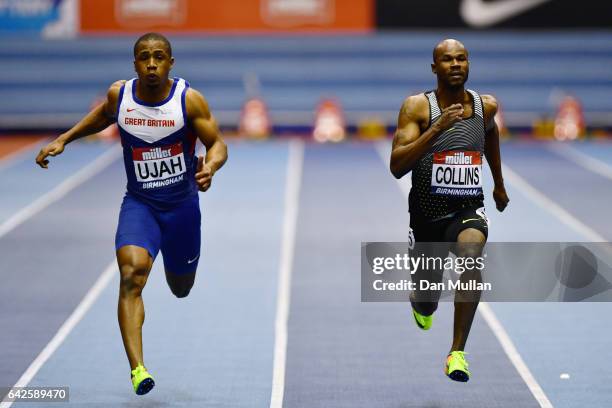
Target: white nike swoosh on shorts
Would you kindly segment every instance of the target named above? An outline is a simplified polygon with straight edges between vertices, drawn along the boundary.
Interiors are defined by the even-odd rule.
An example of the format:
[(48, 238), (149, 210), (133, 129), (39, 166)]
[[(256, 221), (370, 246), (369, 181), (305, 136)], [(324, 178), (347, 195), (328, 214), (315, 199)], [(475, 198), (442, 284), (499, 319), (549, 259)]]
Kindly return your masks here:
[(552, 0), (498, 0), (494, 2), (485, 2), (482, 0), (462, 0), (460, 7), (460, 13), (465, 22), (472, 26), (479, 27), (484, 27), (493, 25), (511, 18)]
[(188, 260), (187, 263), (190, 264), (194, 262), (198, 259), (200, 255), (198, 254), (195, 258)]

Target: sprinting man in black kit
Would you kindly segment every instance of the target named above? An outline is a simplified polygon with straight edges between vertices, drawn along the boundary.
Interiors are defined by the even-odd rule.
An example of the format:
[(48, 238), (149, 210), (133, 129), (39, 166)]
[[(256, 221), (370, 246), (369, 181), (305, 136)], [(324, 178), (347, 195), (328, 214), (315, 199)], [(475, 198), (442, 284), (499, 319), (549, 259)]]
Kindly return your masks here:
[[(410, 224), (416, 245), (430, 256), (446, 257), (451, 249), (457, 257), (474, 258), (481, 256), (488, 234), (488, 220), (484, 212), (484, 197), (482, 189), (482, 153), (487, 158), (494, 180), (493, 198), (499, 211), (503, 211), (509, 202), (503, 182), (499, 146), (499, 133), (494, 118), (497, 111), (497, 102), (492, 96), (479, 94), (464, 87), (469, 75), (468, 53), (463, 44), (457, 40), (447, 39), (436, 45), (433, 54), (432, 72), (437, 76), (437, 86), (435, 90), (408, 97), (404, 102), (399, 113), (398, 126), (393, 142), (390, 165), (391, 172), (398, 179), (412, 171), (412, 186), (409, 197)], [(455, 381), (467, 382), (470, 374), (463, 352), (480, 298), (480, 290), (457, 290), (455, 294), (455, 307), (453, 341), (445, 366), (445, 374)], [(419, 328), (426, 330), (431, 327), (433, 314), (437, 308), (440, 292), (420, 290), (417, 282), (416, 289), (411, 295), (412, 313)], [(441, 281), (443, 271), (419, 270), (412, 277), (413, 281)], [(481, 271), (474, 267), (461, 274), (461, 280), (474, 280), (481, 283)], [(424, 244), (433, 242), (449, 244)]]

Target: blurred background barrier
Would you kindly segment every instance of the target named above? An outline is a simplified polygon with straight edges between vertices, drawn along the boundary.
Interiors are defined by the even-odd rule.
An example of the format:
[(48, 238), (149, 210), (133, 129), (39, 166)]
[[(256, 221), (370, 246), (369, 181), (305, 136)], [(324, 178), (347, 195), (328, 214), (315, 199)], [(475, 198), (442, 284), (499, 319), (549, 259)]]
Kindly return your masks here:
[(183, 32), (208, 30), (226, 32), (262, 31), (266, 32), (298, 30), (364, 30), (372, 27), (372, 4), (370, 0), (259, 0), (255, 1), (235, 0), (197, 0), (81, 0), (81, 23), (80, 28), (82, 33), (117, 32), (139, 33), (142, 29), (169, 32)]
[[(468, 86), (480, 92), (495, 94), (503, 108), (503, 124), (511, 134), (533, 134), (548, 138), (561, 133), (560, 120), (568, 130), (567, 118), (580, 118), (580, 134), (606, 134), (612, 127), (612, 31), (601, 29), (612, 12), (610, 3), (587, 0), (580, 2), (581, 13), (572, 12), (576, 2), (555, 0), (495, 1), (473, 0), (440, 0), (424, 2), (385, 0), (230, 0), (222, 2), (183, 0), (6, 0), (0, 3), (3, 73), (0, 82), (0, 131), (57, 130), (69, 127), (85, 113), (93, 100), (101, 95), (114, 80), (133, 78), (132, 47), (137, 34), (158, 30), (171, 38), (176, 63), (172, 74), (183, 77), (204, 93), (224, 129), (238, 129), (244, 103), (255, 96), (265, 103), (272, 133), (312, 131), (317, 107), (322, 99), (335, 99), (343, 107), (345, 123), (350, 134), (358, 133), (364, 123), (374, 122), (388, 131), (393, 129), (399, 107), (407, 95), (436, 87), (430, 68), (432, 47), (441, 39), (452, 36), (462, 40), (470, 51), (471, 73)], [(560, 105), (571, 96), (580, 112), (570, 115)]]
[(608, 1), (594, 0), (435, 0), (430, 1), (376, 0), (376, 23), (378, 27), (408, 29), (417, 27), (424, 28), (440, 27), (495, 28), (528, 28), (537, 29), (591, 27), (610, 28), (611, 7)]

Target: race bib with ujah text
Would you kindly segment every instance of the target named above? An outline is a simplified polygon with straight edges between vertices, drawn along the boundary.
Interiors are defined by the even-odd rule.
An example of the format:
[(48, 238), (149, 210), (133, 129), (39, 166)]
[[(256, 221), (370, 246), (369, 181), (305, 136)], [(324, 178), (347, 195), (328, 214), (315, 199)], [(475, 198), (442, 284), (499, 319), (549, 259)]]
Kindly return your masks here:
[(146, 189), (168, 186), (183, 180), (186, 167), (182, 144), (177, 143), (169, 146), (134, 148), (132, 153), (135, 173), (137, 181), (143, 183), (141, 188)]

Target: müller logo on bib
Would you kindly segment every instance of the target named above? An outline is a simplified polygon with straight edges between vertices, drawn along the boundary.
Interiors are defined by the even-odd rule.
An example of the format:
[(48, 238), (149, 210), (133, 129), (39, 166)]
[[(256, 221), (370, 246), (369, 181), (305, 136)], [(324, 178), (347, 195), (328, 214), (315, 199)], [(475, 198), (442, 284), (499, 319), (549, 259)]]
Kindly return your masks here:
[(435, 194), (451, 196), (476, 196), (482, 194), (482, 160), (480, 152), (474, 151), (446, 151), (434, 153), (433, 162), (431, 184), (431, 192)]
[(142, 189), (148, 189), (167, 186), (182, 181), (186, 171), (186, 167), (182, 145), (180, 142), (169, 146), (134, 148), (132, 154), (135, 172), (137, 181), (142, 182)]

